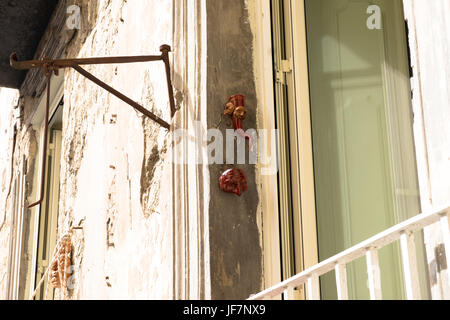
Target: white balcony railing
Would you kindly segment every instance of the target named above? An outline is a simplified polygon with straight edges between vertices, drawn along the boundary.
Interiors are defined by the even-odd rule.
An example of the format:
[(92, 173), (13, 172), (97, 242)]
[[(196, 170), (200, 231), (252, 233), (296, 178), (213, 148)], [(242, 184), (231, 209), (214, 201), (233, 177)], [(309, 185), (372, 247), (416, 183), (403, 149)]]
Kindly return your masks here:
[(326, 260), (313, 266), (294, 276), (250, 297), (249, 300), (255, 300), (270, 299), (282, 294), (286, 300), (292, 297), (294, 288), (304, 284), (307, 284), (307, 299), (312, 300), (320, 300), (319, 277), (335, 269), (338, 300), (348, 300), (348, 294), (346, 274), (346, 264), (366, 255), (370, 299), (377, 300), (382, 298), (380, 272), (378, 257), (378, 250), (395, 241), (400, 239), (400, 243), (404, 278), (407, 299), (420, 299), (419, 279), (414, 238), (414, 232), (421, 230), (425, 227), (438, 222), (443, 236), (447, 265), (449, 265), (450, 249), (450, 206), (441, 209), (421, 214), (400, 223)]

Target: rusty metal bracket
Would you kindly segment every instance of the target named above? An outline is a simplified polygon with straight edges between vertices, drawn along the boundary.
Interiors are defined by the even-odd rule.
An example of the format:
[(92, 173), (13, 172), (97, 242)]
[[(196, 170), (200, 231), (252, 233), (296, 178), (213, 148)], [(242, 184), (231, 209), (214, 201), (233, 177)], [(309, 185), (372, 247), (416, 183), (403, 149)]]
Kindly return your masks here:
[(58, 76), (58, 70), (62, 68), (72, 68), (82, 75), (98, 85), (146, 116), (153, 120), (166, 129), (170, 131), (170, 124), (128, 97), (105, 83), (81, 67), (81, 65), (110, 64), (135, 63), (140, 62), (162, 61), (165, 65), (166, 78), (168, 89), (168, 93), (171, 112), (171, 117), (173, 117), (176, 111), (172, 84), (171, 79), (169, 53), (172, 49), (168, 44), (160, 46), (161, 55), (133, 56), (107, 57), (68, 59), (50, 59), (45, 57), (40, 60), (19, 61), (16, 53), (10, 54), (10, 65), (17, 70), (24, 70), (36, 68), (43, 68), (46, 78), (46, 98), (44, 131), (44, 141), (42, 157), (42, 164), (40, 184), (40, 199), (27, 207), (31, 208), (38, 205), (43, 202), (45, 193), (45, 175), (47, 151), (47, 142), (48, 130), (50, 95), (50, 82), (52, 73)]

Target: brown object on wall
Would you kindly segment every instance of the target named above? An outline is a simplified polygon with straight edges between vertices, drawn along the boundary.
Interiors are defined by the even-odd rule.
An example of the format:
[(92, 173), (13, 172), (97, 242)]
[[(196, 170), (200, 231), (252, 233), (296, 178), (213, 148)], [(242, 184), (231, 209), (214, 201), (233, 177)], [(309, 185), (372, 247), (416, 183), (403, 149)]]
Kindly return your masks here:
[(245, 138), (250, 140), (251, 145), (251, 136), (245, 133), (243, 129), (243, 120), (245, 120), (247, 116), (248, 111), (245, 105), (245, 95), (238, 94), (230, 97), (227, 104), (225, 106), (224, 115), (228, 115), (232, 117), (233, 126), (237, 133), (241, 136)]
[(245, 106), (245, 96), (240, 94), (238, 94), (230, 97), (227, 104), (224, 113), (226, 115), (232, 116), (233, 124), (235, 130), (242, 129), (242, 121), (246, 118), (247, 112), (247, 110)]
[(51, 264), (50, 277), (50, 282), (54, 288), (61, 288), (61, 286), (65, 287), (67, 286), (67, 282), (70, 276), (70, 272), (71, 260), (70, 258), (71, 254), (71, 239), (69, 235), (65, 235), (61, 240), (58, 245), (59, 245), (56, 257), (54, 259)]
[(245, 175), (242, 170), (234, 168), (226, 170), (220, 177), (219, 180), (219, 186), (222, 191), (235, 194), (239, 196), (245, 191), (247, 190), (247, 181)]

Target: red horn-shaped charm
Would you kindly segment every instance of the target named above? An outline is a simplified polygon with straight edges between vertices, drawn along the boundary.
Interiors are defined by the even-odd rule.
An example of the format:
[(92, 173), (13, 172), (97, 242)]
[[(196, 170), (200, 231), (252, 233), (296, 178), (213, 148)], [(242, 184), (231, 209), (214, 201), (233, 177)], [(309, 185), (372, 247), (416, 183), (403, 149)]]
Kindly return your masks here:
[(229, 193), (233, 193), (241, 197), (242, 192), (247, 191), (247, 181), (245, 176), (242, 170), (234, 168), (226, 170), (219, 179), (219, 186), (222, 191)]
[(228, 102), (225, 107), (224, 115), (228, 115), (232, 117), (232, 120), (234, 128), (240, 136), (244, 137), (251, 141), (251, 136), (245, 133), (243, 129), (243, 120), (245, 120), (247, 116), (248, 111), (245, 106), (245, 96), (240, 94), (234, 95), (229, 98)]

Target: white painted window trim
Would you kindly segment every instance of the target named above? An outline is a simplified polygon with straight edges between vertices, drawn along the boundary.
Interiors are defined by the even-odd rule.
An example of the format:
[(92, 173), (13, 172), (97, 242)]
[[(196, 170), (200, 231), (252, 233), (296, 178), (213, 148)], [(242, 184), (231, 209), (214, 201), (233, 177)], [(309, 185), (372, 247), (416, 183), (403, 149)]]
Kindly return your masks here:
[[(208, 218), (209, 208), (209, 173), (206, 148), (202, 149), (201, 159), (196, 159), (197, 155), (190, 139), (184, 139), (184, 144), (177, 144), (176, 148), (172, 150), (174, 156), (178, 151), (189, 159), (188, 165), (176, 164), (174, 160), (172, 169), (173, 203), (172, 229), (173, 235), (173, 299), (179, 300), (190, 299), (211, 299), (210, 269), (209, 258), (209, 222)], [(202, 128), (206, 131), (207, 123), (207, 92), (206, 88), (207, 62), (207, 41), (206, 0), (174, 0), (173, 5), (173, 73), (177, 75), (173, 77), (173, 85), (177, 96), (181, 94), (183, 98), (181, 102), (180, 109), (175, 115), (173, 121), (174, 129), (183, 129), (190, 136), (194, 136), (197, 128), (193, 125), (194, 121), (200, 122)], [(197, 161), (203, 165), (196, 165)]]
[[(298, 119), (296, 125), (297, 129), (297, 138), (300, 142), (298, 146), (298, 165), (299, 179), (298, 183), (299, 195), (296, 199), (297, 207), (301, 212), (298, 223), (293, 227), (300, 231), (300, 239), (296, 240), (303, 243), (308, 238), (308, 246), (302, 248), (303, 261), (295, 263), (307, 268), (318, 262), (316, 239), (314, 181), (313, 173), (311, 133), (309, 119), (309, 89), (308, 70), (306, 52), (306, 27), (304, 18), (290, 22), (291, 28), (287, 35), (291, 39), (293, 48), (292, 65), (292, 71), (287, 74), (293, 82), (293, 98), (297, 107)], [(270, 1), (254, 1), (249, 1), (249, 8), (254, 36), (254, 67), (256, 79), (256, 87), (259, 107), (258, 122), (258, 128), (270, 129), (275, 128), (275, 114), (273, 82), (273, 64), (272, 45), (271, 14)], [(278, 205), (277, 175), (269, 176), (259, 176), (260, 195), (263, 200), (260, 209), (262, 213), (262, 230), (264, 277), (264, 286), (268, 287), (280, 281), (281, 274), (280, 255), (280, 243)], [(288, 8), (295, 16), (304, 17), (304, 5), (302, 1), (293, 1), (287, 0)], [(301, 297), (305, 294), (300, 292)]]
[(9, 252), (9, 270), (8, 299), (13, 300), (18, 300), (19, 298), (20, 277), (22, 245), (23, 235), (24, 202), (25, 188), (25, 161), (23, 158), (20, 163), (18, 175), (15, 179), (13, 187), (13, 196), (14, 202), (12, 210), (11, 232), (11, 236)]
[[(255, 83), (258, 105), (257, 118), (258, 128), (267, 129), (275, 129), (275, 114), (273, 82), (273, 64), (271, 26), (271, 14), (270, 1), (249, 0), (248, 5), (249, 17), (252, 31), (254, 36), (253, 40), (254, 58), (253, 66), (255, 77)], [(270, 175), (261, 175), (261, 164), (257, 164), (257, 181), (258, 191), (261, 201), (258, 210), (258, 224), (261, 232), (261, 240), (263, 251), (263, 260), (264, 280), (263, 287), (267, 288), (281, 281), (280, 247), (278, 206), (277, 173)], [(260, 153), (264, 153), (270, 156), (272, 147), (268, 142), (266, 145), (267, 150), (261, 150)]]

